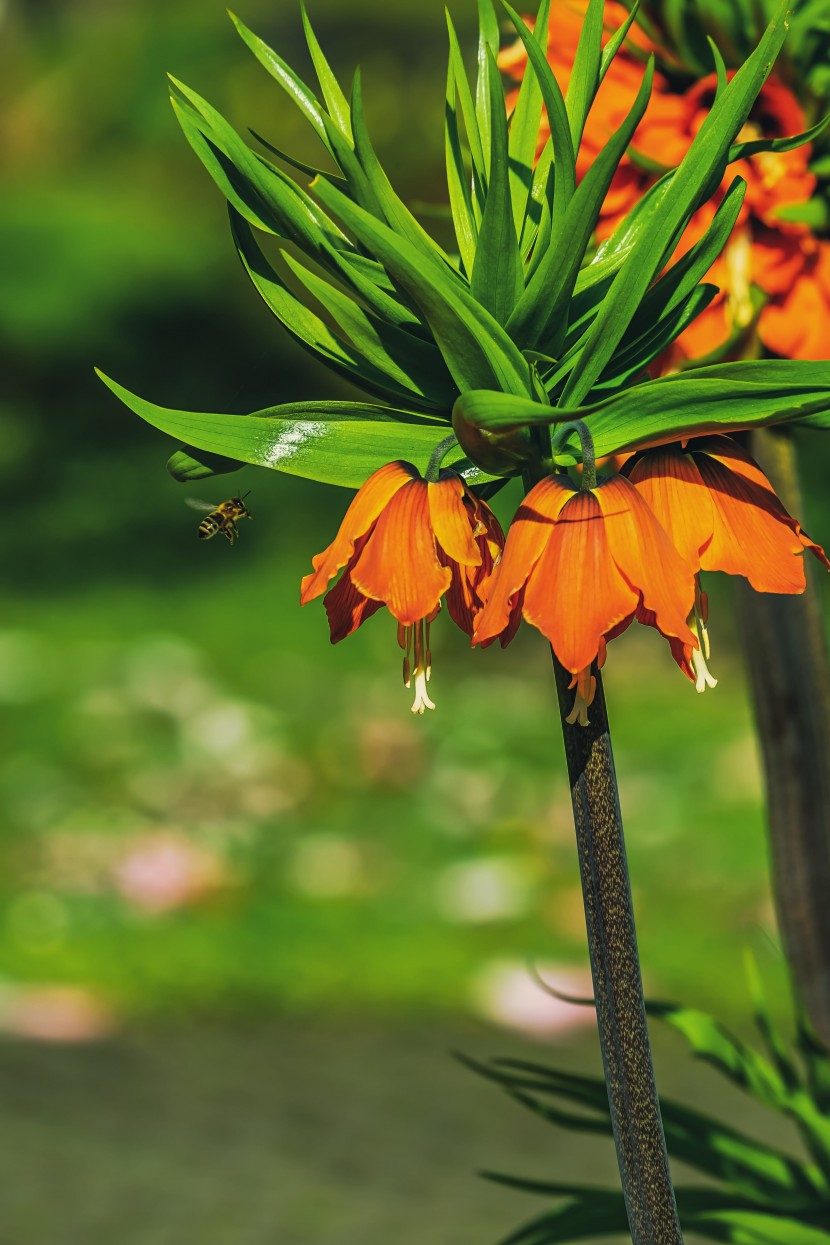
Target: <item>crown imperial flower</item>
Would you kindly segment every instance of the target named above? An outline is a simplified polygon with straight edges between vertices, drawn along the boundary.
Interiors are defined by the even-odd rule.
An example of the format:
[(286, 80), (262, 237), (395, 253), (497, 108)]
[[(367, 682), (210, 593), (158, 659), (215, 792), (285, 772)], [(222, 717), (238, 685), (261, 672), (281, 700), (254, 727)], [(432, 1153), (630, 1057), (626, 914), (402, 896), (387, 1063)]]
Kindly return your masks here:
[(511, 640), (522, 616), (545, 635), (562, 665), (573, 674), (577, 697), (569, 721), (587, 724), (587, 710), (594, 695), (593, 662), (603, 665), (607, 640), (621, 633), (636, 616), (656, 627), (669, 640), (696, 647), (697, 642), (686, 621), (694, 602), (693, 574), (635, 488), (625, 476), (615, 475), (590, 488), (577, 488), (565, 477), (547, 476), (528, 493), (510, 528), (503, 556), (488, 586), (486, 603), (476, 622), (473, 643), (488, 642), (498, 636), (503, 646)]
[(398, 622), (398, 640), (404, 651), (404, 680), (407, 687), (415, 683), (414, 713), (435, 708), (426, 688), (431, 672), (429, 628), (445, 597), (449, 615), (468, 635), (472, 635), (474, 619), (482, 604), (481, 591), (505, 542), (501, 529), (490, 509), (470, 491), (458, 474), (445, 470), (436, 481), (425, 480), (413, 465), (399, 460), (380, 468), (363, 485), (351, 503), (332, 545), (312, 559), (314, 570), (301, 581), (302, 605), (322, 594), (333, 577), (344, 568), (342, 576), (324, 598), (333, 644), (346, 637), (384, 605)]
[(692, 440), (685, 447), (670, 445), (648, 450), (628, 463), (625, 469), (633, 484), (670, 536), (671, 541), (695, 572), (695, 609), (690, 621), (698, 632), (699, 645), (696, 649), (678, 640), (671, 641), (672, 653), (679, 666), (695, 681), (698, 691), (715, 684), (705, 664), (709, 656), (707, 596), (701, 591), (699, 571), (720, 571), (745, 577), (757, 592), (796, 594), (803, 592), (806, 585), (803, 554), (807, 548), (830, 570), (830, 564), (822, 548), (813, 542), (784, 508), (761, 469), (736, 441), (724, 435)]
[(746, 577), (755, 591), (775, 593), (803, 593), (806, 583), (802, 553), (808, 549), (830, 569), (825, 552), (804, 533), (799, 523), (786, 511), (760, 467), (736, 441), (724, 435), (691, 440), (684, 448), (673, 444), (646, 451), (626, 466), (627, 476), (670, 536), (673, 544), (694, 570), (719, 571)]

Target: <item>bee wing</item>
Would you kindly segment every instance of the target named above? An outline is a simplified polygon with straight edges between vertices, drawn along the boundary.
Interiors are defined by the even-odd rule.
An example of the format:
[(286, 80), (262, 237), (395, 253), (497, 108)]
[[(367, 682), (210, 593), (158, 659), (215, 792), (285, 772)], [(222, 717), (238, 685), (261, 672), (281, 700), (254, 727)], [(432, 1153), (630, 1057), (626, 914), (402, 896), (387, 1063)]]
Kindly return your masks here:
[(197, 511), (205, 513), (211, 513), (217, 509), (216, 505), (204, 501), (199, 499), (189, 497), (185, 499), (185, 504)]

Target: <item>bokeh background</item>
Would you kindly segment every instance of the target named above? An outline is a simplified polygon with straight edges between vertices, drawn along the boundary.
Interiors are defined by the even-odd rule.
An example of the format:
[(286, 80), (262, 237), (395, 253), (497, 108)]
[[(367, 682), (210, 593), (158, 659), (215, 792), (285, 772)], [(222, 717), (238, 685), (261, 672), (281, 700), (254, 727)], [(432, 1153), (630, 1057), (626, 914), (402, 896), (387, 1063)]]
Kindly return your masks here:
[[(166, 70), (207, 96), (241, 131), (248, 125), (301, 158), (319, 158), (284, 96), (237, 39), (221, 5), (197, 0), (1, 0), (0, 376), (3, 596), (0, 614), (0, 1160), (8, 1178), (0, 1239), (19, 1245), (290, 1242), (294, 1245), (488, 1245), (537, 1208), (518, 1195), (478, 1180), (476, 1168), (599, 1179), (614, 1173), (612, 1146), (577, 1143), (528, 1117), (451, 1060), (450, 1053), (526, 1053), (596, 1072), (600, 1060), (589, 1013), (548, 999), (530, 980), (528, 961), (564, 989), (587, 990), (587, 952), (563, 758), (545, 647), (534, 632), (503, 652), (470, 653), (449, 627), (434, 627), (434, 716), (411, 719), (392, 624), (384, 614), (333, 650), (320, 605), (299, 611), (298, 580), (331, 537), (349, 497), (338, 490), (252, 469), (193, 487), (176, 484), (163, 468), (173, 445), (127, 413), (93, 376), (93, 364), (153, 401), (180, 408), (245, 412), (297, 397), (349, 395), (344, 383), (315, 369), (270, 319), (236, 261), (220, 197), (185, 144), (166, 99)], [(633, 631), (614, 644), (607, 675), (647, 990), (715, 1011), (740, 1029), (747, 1006), (741, 956), (752, 948), (783, 1013), (783, 971), (769, 891), (760, 773), (727, 585), (712, 583), (715, 693), (696, 698), (653, 635)], [(441, 134), (446, 44), (440, 0), (316, 0), (311, 12), (333, 64), (347, 76), (362, 63), (369, 124), (401, 190), (428, 215), (444, 201)], [(236, 546), (199, 542), (186, 495), (213, 501), (247, 488), (254, 517)], [(239, 15), (301, 71), (310, 73), (294, 3), (246, 0)], [(675, 1096), (722, 1107), (732, 1100), (669, 1039), (657, 1033), (658, 1081)], [(830, 535), (830, 507), (821, 495), (823, 444), (807, 442), (808, 522), (817, 539)], [(474, 5), (457, 0), (454, 16), (471, 49)], [(504, 519), (517, 499), (509, 490), (498, 499)]]

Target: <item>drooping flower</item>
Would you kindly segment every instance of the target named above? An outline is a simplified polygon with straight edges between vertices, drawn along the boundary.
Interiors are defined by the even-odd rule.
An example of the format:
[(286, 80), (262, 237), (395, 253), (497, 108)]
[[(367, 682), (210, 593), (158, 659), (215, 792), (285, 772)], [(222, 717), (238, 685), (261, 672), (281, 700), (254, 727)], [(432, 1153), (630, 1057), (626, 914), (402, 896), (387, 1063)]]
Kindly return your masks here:
[(745, 577), (756, 591), (796, 595), (804, 591), (806, 583), (803, 555), (807, 548), (830, 570), (830, 563), (821, 547), (813, 542), (783, 506), (760, 467), (734, 439), (719, 435), (690, 441), (683, 447), (676, 443), (644, 451), (625, 466), (628, 477), (696, 576), (695, 618), (700, 644), (697, 652), (673, 645), (673, 653), (680, 666), (696, 680), (699, 691), (711, 680), (705, 664), (709, 649), (706, 596), (700, 590), (698, 571), (720, 571)]
[(694, 648), (698, 642), (686, 622), (694, 603), (694, 576), (629, 479), (617, 474), (589, 488), (576, 488), (566, 476), (547, 476), (529, 492), (510, 526), (504, 553), (488, 585), (486, 604), (476, 620), (473, 643), (486, 643), (499, 636), (503, 646), (511, 640), (522, 617), (546, 635), (558, 660), (574, 677), (571, 687), (577, 687), (573, 710), (567, 721), (585, 723), (595, 689), (592, 662), (603, 665), (607, 640), (621, 633), (635, 617), (652, 624), (668, 639)]
[(412, 464), (397, 460), (379, 469), (362, 486), (349, 507), (335, 539), (327, 549), (312, 559), (314, 570), (301, 581), (302, 605), (322, 594), (339, 570), (344, 573), (324, 598), (333, 644), (348, 636), (385, 604), (398, 623), (398, 640), (404, 651), (404, 681), (407, 688), (415, 678), (414, 713), (434, 708), (426, 687), (432, 670), (428, 631), (445, 597), (449, 615), (468, 635), (472, 635), (474, 618), (482, 603), (481, 593), (504, 544), (503, 532), (491, 510), (468, 489), (458, 474), (444, 470), (437, 481), (426, 481)]

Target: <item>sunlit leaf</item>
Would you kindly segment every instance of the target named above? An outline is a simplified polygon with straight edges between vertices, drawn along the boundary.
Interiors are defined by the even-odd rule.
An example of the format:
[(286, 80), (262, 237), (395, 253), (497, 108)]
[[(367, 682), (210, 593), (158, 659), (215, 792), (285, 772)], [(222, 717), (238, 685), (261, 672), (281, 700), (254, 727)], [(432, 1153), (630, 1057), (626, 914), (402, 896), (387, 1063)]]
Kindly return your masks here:
[(129, 409), (157, 429), (200, 450), (319, 481), (353, 488), (361, 486), (372, 472), (390, 461), (402, 459), (413, 463), (424, 471), (433, 450), (446, 435), (446, 426), (421, 421), (411, 412), (393, 412), (388, 409), (347, 402), (305, 402), (281, 405), (249, 415), (186, 412), (160, 407), (133, 394), (99, 371), (100, 378)]

